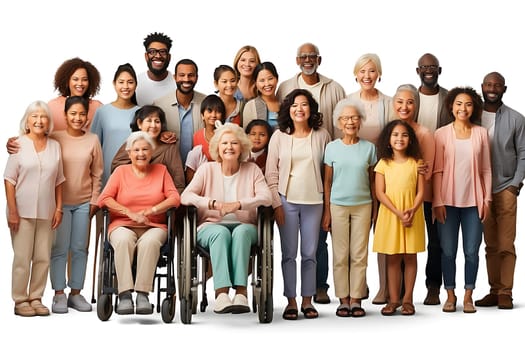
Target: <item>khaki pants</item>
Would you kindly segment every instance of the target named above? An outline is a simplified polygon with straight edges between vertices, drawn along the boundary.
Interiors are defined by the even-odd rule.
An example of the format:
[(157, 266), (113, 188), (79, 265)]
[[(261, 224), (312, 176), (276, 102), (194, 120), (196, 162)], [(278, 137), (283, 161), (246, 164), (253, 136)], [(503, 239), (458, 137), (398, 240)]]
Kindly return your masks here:
[(16, 304), (23, 302), (42, 298), (46, 286), (50, 263), (51, 249), (54, 238), (54, 232), (51, 227), (52, 221), (48, 220), (20, 218), (19, 230), (15, 233), (11, 232), (12, 244), (14, 254), (12, 268), (12, 298)]
[[(118, 227), (110, 233), (109, 240), (115, 252), (115, 266), (118, 283), (118, 290), (119, 294), (125, 291), (133, 290), (143, 292), (148, 292), (153, 290), (153, 281), (156, 268), (160, 253), (160, 249), (167, 239), (167, 232), (163, 229), (154, 227), (149, 229), (139, 228)], [(133, 279), (132, 266), (135, 254), (136, 250), (136, 273), (135, 280)]]
[(338, 298), (350, 297), (360, 299), (364, 297), (366, 293), (366, 274), (368, 258), (368, 252), (369, 236), (371, 221), (372, 204), (359, 205), (355, 206), (342, 206), (330, 204), (331, 216), (333, 260), (333, 272), (335, 289), (335, 293)]

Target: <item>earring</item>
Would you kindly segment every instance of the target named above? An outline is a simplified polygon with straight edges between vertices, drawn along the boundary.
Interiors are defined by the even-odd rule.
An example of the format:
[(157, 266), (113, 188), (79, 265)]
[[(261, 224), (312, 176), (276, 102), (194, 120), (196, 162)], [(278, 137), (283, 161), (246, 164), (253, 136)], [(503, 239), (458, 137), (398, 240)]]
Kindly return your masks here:
[(359, 79), (355, 78), (355, 81), (358, 82), (358, 80)]
[(379, 77), (378, 82), (381, 82), (381, 77)]

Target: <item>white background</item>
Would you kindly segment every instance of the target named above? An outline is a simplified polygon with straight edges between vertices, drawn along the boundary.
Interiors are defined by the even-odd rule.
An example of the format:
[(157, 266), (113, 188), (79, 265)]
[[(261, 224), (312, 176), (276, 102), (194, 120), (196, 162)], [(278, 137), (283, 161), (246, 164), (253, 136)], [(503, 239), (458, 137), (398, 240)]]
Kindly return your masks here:
[[(18, 132), (18, 124), (27, 105), (35, 99), (48, 100), (56, 96), (53, 86), (54, 72), (64, 60), (77, 56), (93, 63), (102, 74), (102, 89), (96, 98), (105, 103), (111, 103), (116, 96), (111, 83), (117, 65), (128, 62), (139, 72), (145, 70), (143, 39), (147, 34), (157, 31), (164, 32), (174, 40), (170, 68), (181, 58), (192, 58), (199, 66), (198, 90), (206, 94), (213, 93), (213, 69), (220, 64), (232, 65), (234, 56), (240, 47), (247, 44), (257, 47), (263, 61), (273, 61), (283, 81), (296, 73), (295, 56), (298, 45), (308, 41), (318, 44), (323, 58), (319, 72), (338, 81), (349, 94), (359, 88), (352, 74), (355, 61), (362, 53), (375, 52), (381, 57), (384, 75), (377, 88), (391, 96), (398, 85), (405, 83), (420, 84), (415, 71), (418, 58), (427, 51), (436, 54), (443, 69), (439, 84), (447, 88), (463, 85), (472, 86), (479, 91), (483, 76), (490, 71), (499, 71), (505, 76), (508, 89), (504, 102), (524, 114), (523, 83), (523, 17), (516, 1), (411, 1), (405, 0), (351, 1), (162, 1), (34, 1), (3, 2), (0, 6), (1, 44), (0, 66), (2, 109), (1, 144)], [(433, 348), (483, 345), (487, 347), (508, 345), (522, 338), (518, 324), (524, 317), (524, 265), (520, 255), (523, 250), (523, 218), (519, 218), (517, 246), (518, 256), (514, 294), (515, 310), (480, 309), (474, 315), (441, 313), (441, 307), (423, 306), (425, 253), (419, 255), (419, 270), (414, 299), (417, 312), (415, 317), (382, 317), (378, 306), (362, 302), (369, 315), (362, 319), (339, 319), (334, 314), (337, 303), (319, 307), (321, 317), (317, 320), (282, 321), (281, 315), (285, 302), (282, 292), (279, 245), (276, 239), (275, 308), (274, 323), (260, 326), (255, 315), (214, 315), (210, 304), (207, 313), (194, 315), (193, 325), (182, 325), (178, 313), (173, 324), (163, 324), (158, 314), (148, 317), (112, 317), (107, 323), (99, 322), (95, 313), (81, 314), (73, 310), (69, 314), (27, 319), (14, 316), (10, 290), (12, 249), (5, 219), (0, 242), (3, 262), (0, 267), (0, 314), (3, 321), (3, 339), (17, 342), (24, 348), (44, 343), (48, 346), (87, 348), (116, 344), (134, 348), (160, 345), (177, 348), (183, 342), (198, 348), (226, 348), (241, 346), (261, 348), (310, 345), (316, 347), (388, 346), (394, 348)], [(488, 290), (483, 245), (480, 252), (480, 266), (475, 299), (482, 297)], [(370, 253), (368, 274), (372, 297), (377, 289), (376, 256)], [(463, 261), (459, 251), (457, 272), (458, 300), (462, 301)], [(91, 260), (84, 295), (91, 297)], [(48, 287), (43, 302), (50, 306), (52, 290)], [(0, 152), (0, 164), (5, 167), (6, 153)], [(523, 213), (524, 199), (520, 197), (519, 212)]]

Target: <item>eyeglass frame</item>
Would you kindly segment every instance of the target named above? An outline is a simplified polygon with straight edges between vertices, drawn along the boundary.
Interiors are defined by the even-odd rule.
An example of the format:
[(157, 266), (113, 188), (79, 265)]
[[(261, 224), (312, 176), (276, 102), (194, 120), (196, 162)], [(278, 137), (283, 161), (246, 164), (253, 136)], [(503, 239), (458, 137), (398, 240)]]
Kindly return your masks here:
[(352, 115), (350, 116), (342, 116), (338, 117), (338, 119), (344, 122), (351, 120), (354, 122), (358, 121), (362, 118), (361, 117), (360, 115)]
[(307, 54), (305, 53), (301, 54), (297, 56), (297, 59), (304, 62), (305, 61), (308, 59), (309, 59), (312, 61), (317, 60), (320, 56), (320, 55), (314, 52), (312, 52)]
[(162, 49), (149, 48), (146, 52), (150, 57), (154, 57), (158, 55), (161, 57), (167, 57), (169, 54), (169, 50), (164, 48)]

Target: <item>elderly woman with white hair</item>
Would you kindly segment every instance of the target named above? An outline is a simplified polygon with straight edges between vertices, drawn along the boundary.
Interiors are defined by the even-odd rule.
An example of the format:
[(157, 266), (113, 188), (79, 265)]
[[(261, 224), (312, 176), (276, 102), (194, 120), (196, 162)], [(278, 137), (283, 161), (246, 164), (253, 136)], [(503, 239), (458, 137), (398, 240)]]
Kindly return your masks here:
[[(117, 167), (110, 177), (98, 200), (98, 207), (106, 207), (110, 210), (109, 240), (115, 252), (115, 266), (118, 283), (119, 303), (116, 310), (117, 314), (152, 314), (152, 308), (148, 298), (148, 293), (152, 288), (155, 270), (161, 247), (167, 239), (167, 226), (165, 213), (169, 208), (176, 207), (180, 204), (180, 197), (165, 164), (150, 164), (155, 144), (148, 133), (143, 131), (138, 131), (133, 133), (127, 138), (126, 147), (131, 163)], [(133, 279), (132, 266), (136, 250), (136, 275)], [(136, 310), (132, 298), (132, 291), (137, 292), (136, 301)]]
[[(254, 162), (246, 162), (251, 150), (251, 142), (241, 127), (230, 122), (217, 128), (209, 146), (211, 157), (216, 161), (202, 164), (197, 170), (193, 178), (181, 195), (182, 204), (197, 207), (197, 241), (200, 246), (209, 250), (213, 272), (215, 295), (214, 313), (242, 313), (249, 312), (247, 293), (248, 266), (251, 246), (257, 242), (257, 207), (271, 205), (271, 193), (260, 168)], [(229, 295), (230, 287), (236, 291), (232, 301)]]

